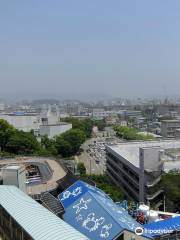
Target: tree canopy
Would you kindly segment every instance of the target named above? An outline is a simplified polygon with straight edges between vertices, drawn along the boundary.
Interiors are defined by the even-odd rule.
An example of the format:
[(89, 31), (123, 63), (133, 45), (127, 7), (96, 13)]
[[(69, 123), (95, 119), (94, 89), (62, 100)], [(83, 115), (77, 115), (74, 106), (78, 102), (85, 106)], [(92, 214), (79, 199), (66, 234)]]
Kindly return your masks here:
[(33, 131), (29, 132), (25, 132), (17, 130), (6, 121), (4, 120), (0, 120), (0, 146), (1, 154), (9, 153), (12, 154), (26, 154), (49, 155), (60, 155), (63, 157), (69, 157), (75, 154), (79, 151), (80, 147), (85, 140), (91, 136), (92, 128), (94, 124), (98, 125), (99, 123), (100, 128), (103, 128), (103, 122), (96, 122), (91, 119), (80, 120), (76, 118), (66, 118), (65, 121), (72, 123), (72, 129), (63, 133), (63, 134), (59, 135), (52, 139), (49, 139), (46, 135), (41, 138), (41, 143), (39, 143), (33, 133)]
[(78, 129), (82, 130), (85, 134), (87, 138), (91, 137), (92, 130), (93, 126), (97, 126), (100, 131), (102, 131), (104, 129), (105, 125), (105, 121), (103, 120), (94, 120), (89, 118), (81, 120), (80, 120), (77, 118), (71, 117), (67, 117), (69, 118), (65, 118), (64, 121), (71, 123), (72, 123), (72, 128), (74, 129)]
[(14, 134), (11, 135), (6, 145), (6, 150), (11, 153), (20, 154), (32, 154), (39, 149), (40, 146), (36, 139), (31, 133), (27, 133), (22, 131), (15, 131)]
[(77, 165), (77, 170), (79, 171), (80, 175), (85, 175), (86, 173), (86, 169), (83, 162), (79, 162)]
[(90, 179), (96, 184), (96, 186), (102, 190), (107, 194), (116, 202), (118, 202), (125, 199), (124, 193), (122, 192), (121, 188), (115, 185), (110, 181), (109, 177), (105, 174), (103, 175), (95, 175), (87, 176), (89, 175), (84, 176), (83, 174), (82, 178), (83, 180)]
[(2, 119), (0, 119), (0, 145), (1, 151), (5, 151), (6, 150), (6, 146), (9, 141), (10, 137), (16, 132), (15, 128), (12, 127), (14, 126), (12, 126), (6, 121)]
[(85, 133), (81, 130), (77, 129), (72, 129), (60, 135), (55, 138), (55, 145), (58, 152), (58, 153), (64, 157), (68, 157), (73, 155), (77, 153), (82, 143), (85, 141), (86, 137)]
[(138, 132), (136, 129), (123, 126), (117, 126), (119, 125), (114, 126), (114, 128), (115, 131), (117, 136), (124, 139), (129, 140), (152, 140), (155, 138), (152, 135), (148, 134), (145, 135)]
[(173, 170), (168, 173), (163, 175), (161, 179), (161, 182), (163, 190), (164, 190), (167, 204), (167, 207), (169, 211), (180, 211), (180, 171), (176, 170)]
[(6, 121), (0, 119), (0, 143), (1, 151), (3, 152), (7, 152), (15, 154), (31, 154), (38, 150), (40, 146), (38, 142), (33, 134), (29, 132), (25, 132), (17, 130)]

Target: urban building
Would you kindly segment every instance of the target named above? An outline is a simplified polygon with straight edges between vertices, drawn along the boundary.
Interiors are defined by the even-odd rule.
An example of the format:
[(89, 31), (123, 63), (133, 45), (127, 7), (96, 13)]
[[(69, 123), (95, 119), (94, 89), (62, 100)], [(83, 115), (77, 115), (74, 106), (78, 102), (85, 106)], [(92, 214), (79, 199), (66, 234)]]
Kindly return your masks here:
[(64, 240), (70, 239), (75, 240), (87, 240), (89, 239), (51, 212), (14, 186), (0, 186), (0, 239), (5, 240), (59, 240), (59, 239)]
[(3, 185), (13, 185), (17, 187), (24, 192), (26, 192), (26, 170), (24, 165), (8, 165), (0, 169), (2, 171), (2, 175)]
[(106, 118), (112, 117), (113, 116), (117, 116), (117, 111), (107, 111), (102, 108), (97, 108), (93, 109), (92, 113), (92, 117), (99, 120)]
[(42, 136), (46, 135), (49, 137), (47, 138), (52, 138), (57, 135), (59, 135), (71, 129), (72, 129), (72, 124), (68, 123), (61, 122), (57, 124), (48, 124), (40, 125), (39, 133), (41, 137)]
[(35, 113), (17, 112), (0, 114), (0, 119), (2, 119), (6, 120), (9, 124), (13, 125), (16, 129), (21, 130), (25, 132), (28, 132), (32, 130), (34, 131), (34, 135), (38, 137), (41, 136), (48, 135), (49, 138), (53, 138), (56, 135), (58, 135), (72, 128), (72, 124), (61, 122), (60, 121), (60, 115), (56, 114), (53, 114), (50, 108), (47, 112), (43, 113), (39, 113), (39, 114)]
[(123, 110), (122, 113), (125, 118), (138, 118), (142, 117), (142, 112), (141, 111), (133, 110)]
[(156, 208), (160, 207), (163, 203), (163, 191), (158, 184), (161, 178), (162, 172), (167, 172), (175, 168), (180, 169), (180, 141), (170, 141), (157, 141), (137, 142), (123, 143), (116, 145), (106, 147), (107, 167), (107, 172), (108, 174), (115, 184), (121, 186), (127, 196), (139, 202), (143, 202), (147, 204), (151, 204), (152, 203), (156, 205)]
[(180, 104), (176, 103), (172, 104), (173, 103), (169, 104), (171, 103), (167, 104), (169, 103), (165, 104), (157, 104), (154, 106), (154, 110), (159, 114), (161, 115), (168, 114), (172, 114), (170, 113), (175, 112), (179, 115), (180, 113)]
[(2, 114), (0, 115), (0, 119), (4, 119), (5, 120), (10, 124), (12, 125), (19, 130), (21, 130), (27, 132), (33, 130), (38, 129), (39, 123), (40, 125), (40, 120), (36, 114), (28, 114), (21, 112), (15, 112), (17, 113), (6, 114)]
[(36, 196), (36, 199), (38, 199), (46, 192), (52, 192), (56, 191), (59, 187), (59, 183), (63, 182), (64, 179), (68, 178), (68, 174), (61, 165), (61, 164), (52, 158), (30, 157), (19, 157), (15, 158), (9, 158), (1, 159), (0, 164), (0, 184), (7, 185), (14, 185), (31, 196)]
[(137, 236), (135, 233), (135, 229), (141, 226), (136, 220), (132, 218), (124, 208), (118, 205), (107, 195), (101, 190), (94, 186), (90, 185), (85, 182), (78, 180), (58, 196), (59, 200), (64, 207), (65, 211), (63, 218), (66, 222), (83, 234), (87, 236), (90, 240), (127, 240), (131, 239), (142, 240), (147, 240), (152, 238), (149, 234), (142, 234), (142, 236)]
[(180, 119), (176, 119), (178, 120), (162, 120), (161, 123), (161, 135), (166, 138), (177, 138), (175, 137), (179, 138), (180, 121)]

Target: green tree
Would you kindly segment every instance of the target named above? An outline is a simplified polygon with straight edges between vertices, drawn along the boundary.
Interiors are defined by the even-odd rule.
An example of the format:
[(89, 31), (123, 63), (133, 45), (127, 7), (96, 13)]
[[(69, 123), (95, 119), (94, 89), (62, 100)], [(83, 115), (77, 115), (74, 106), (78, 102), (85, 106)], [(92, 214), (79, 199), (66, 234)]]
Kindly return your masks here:
[(79, 149), (81, 145), (85, 140), (86, 138), (85, 134), (82, 130), (76, 129), (72, 129), (62, 134), (61, 137), (71, 145), (72, 151), (74, 155)]
[(56, 136), (55, 140), (55, 144), (58, 154), (62, 155), (63, 157), (67, 157), (71, 156), (75, 154), (79, 151), (81, 144), (85, 141), (86, 137), (83, 131), (78, 129), (72, 129), (58, 136)]
[(97, 126), (99, 131), (103, 131), (106, 126), (105, 120), (95, 120), (94, 123), (95, 126)]
[(0, 150), (2, 151), (6, 151), (6, 146), (10, 138), (15, 132), (16, 131), (13, 126), (12, 126), (6, 121), (2, 119), (0, 119), (0, 148), (1, 148)]
[(18, 154), (32, 154), (36, 152), (40, 147), (40, 146), (38, 142), (34, 136), (30, 133), (28, 133), (21, 131), (15, 131), (9, 138), (7, 145), (6, 143), (6, 148), (8, 152)]
[(78, 120), (80, 119), (72, 117), (68, 117), (64, 119), (64, 121), (72, 124), (72, 128), (75, 129), (80, 129), (80, 130), (84, 131), (84, 129), (83, 120)]
[(104, 120), (94, 120), (89, 118), (82, 120), (76, 119), (78, 118), (69, 117), (67, 118), (65, 118), (64, 121), (71, 123), (72, 123), (72, 128), (74, 129), (78, 129), (84, 132), (87, 138), (91, 137), (92, 130), (93, 126), (97, 126), (100, 131), (104, 130), (104, 128), (106, 125)]
[(64, 140), (62, 136), (57, 136), (56, 139), (55, 144), (58, 155), (59, 154), (63, 157), (68, 157), (72, 155), (73, 154), (72, 147), (70, 143), (68, 141)]
[(77, 165), (77, 170), (79, 171), (80, 175), (85, 175), (86, 173), (86, 169), (83, 162), (79, 162)]
[(51, 154), (53, 155), (57, 155), (57, 150), (55, 144), (55, 140), (53, 139), (49, 139), (47, 135), (45, 135), (41, 137), (41, 145), (47, 155)]
[(167, 203), (167, 207), (169, 211), (179, 211), (180, 209), (180, 171), (176, 170), (173, 170), (168, 173), (163, 175), (161, 179), (161, 184), (163, 189), (165, 193)]
[(85, 180), (90, 178), (96, 185), (96, 186), (102, 190), (107, 194), (116, 202), (118, 202), (125, 199), (124, 193), (123, 192), (121, 188), (114, 185), (106, 174), (102, 175), (91, 175), (90, 177), (86, 175), (87, 176), (83, 176), (84, 181)]
[(114, 129), (115, 131), (117, 136), (124, 139), (129, 140), (152, 140), (155, 138), (149, 134), (144, 135), (144, 134), (139, 133), (136, 129), (128, 127), (120, 126), (116, 125), (115, 127), (114, 125)]

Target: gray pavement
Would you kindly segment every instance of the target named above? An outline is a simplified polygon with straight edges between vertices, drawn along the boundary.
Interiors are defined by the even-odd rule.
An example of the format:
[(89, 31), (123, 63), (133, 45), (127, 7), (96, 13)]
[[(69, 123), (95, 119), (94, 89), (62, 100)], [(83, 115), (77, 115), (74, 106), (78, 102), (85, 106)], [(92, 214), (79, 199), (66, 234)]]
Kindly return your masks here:
[[(105, 139), (103, 138), (92, 138), (88, 140), (80, 147), (85, 151), (79, 156), (76, 156), (76, 161), (83, 162), (86, 168), (87, 175), (88, 174), (102, 174), (104, 173), (106, 169), (106, 165), (105, 152), (103, 149), (103, 144), (100, 143), (105, 142)], [(98, 143), (94, 144), (94, 142), (95, 141)]]

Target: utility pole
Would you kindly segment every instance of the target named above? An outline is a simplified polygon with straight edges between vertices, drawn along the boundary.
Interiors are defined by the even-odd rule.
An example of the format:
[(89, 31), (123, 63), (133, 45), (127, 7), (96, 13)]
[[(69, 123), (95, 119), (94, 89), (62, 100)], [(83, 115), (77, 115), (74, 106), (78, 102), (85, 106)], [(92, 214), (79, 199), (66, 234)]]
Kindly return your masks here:
[(90, 177), (91, 175), (91, 157), (90, 159)]
[(166, 212), (166, 198), (164, 193), (164, 197), (163, 201), (164, 205), (163, 203), (164, 207), (164, 212)]

